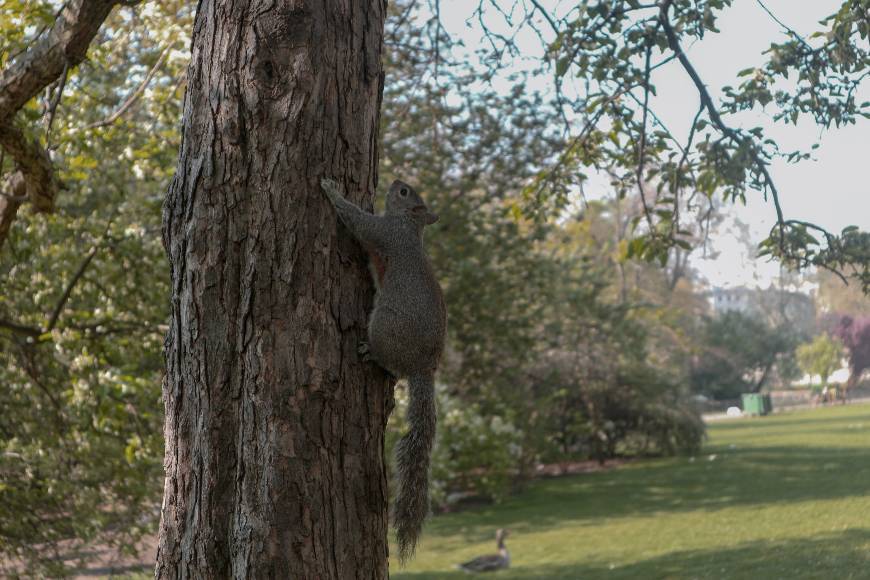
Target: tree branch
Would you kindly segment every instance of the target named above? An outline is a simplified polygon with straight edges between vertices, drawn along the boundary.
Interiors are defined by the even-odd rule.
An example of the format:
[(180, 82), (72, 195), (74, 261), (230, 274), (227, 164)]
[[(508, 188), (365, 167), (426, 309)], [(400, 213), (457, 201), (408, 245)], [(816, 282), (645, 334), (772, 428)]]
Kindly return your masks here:
[(646, 49), (645, 56), (644, 79), (643, 83), (644, 93), (642, 112), (642, 121), (640, 139), (638, 149), (638, 157), (636, 171), (637, 186), (642, 204), (644, 215), (650, 229), (650, 235), (655, 232), (651, 216), (644, 189), (644, 171), (646, 151), (647, 125), (649, 106), (650, 82), (650, 76), (651, 72), (650, 63), (652, 46), (648, 43)]
[[(53, 210), (55, 197), (60, 185), (47, 152), (37, 141), (28, 138), (13, 122), (14, 115), (28, 102), (62, 75), (66, 78), (68, 72), (84, 60), (89, 46), (102, 24), (116, 4), (132, 5), (136, 2), (116, 0), (67, 0), (47, 33), (39, 36), (25, 52), (16, 56), (10, 65), (0, 73), (0, 146), (13, 157), (17, 170), (8, 184), (15, 198), (0, 195), (0, 248), (6, 240), (12, 223), (22, 202), (18, 198), (25, 194), (37, 211), (47, 212)], [(50, 111), (48, 132), (66, 80), (58, 87), (58, 96)]]
[[(724, 123), (704, 83), (680, 46), (679, 40), (670, 22), (668, 12), (674, 0), (662, 0), (660, 4), (660, 11), (659, 20), (666, 34), (669, 47), (675, 55), (695, 85), (702, 103), (715, 127), (724, 135), (736, 143), (741, 144), (745, 142), (746, 138)], [(768, 170), (766, 162), (760, 156), (757, 148), (753, 145), (748, 148), (758, 172), (763, 176), (766, 189), (770, 192), (777, 215), (780, 243), (783, 244), (784, 236), (785, 221), (779, 198), (778, 191)], [(766, 197), (767, 191), (764, 191)]]
[(803, 46), (811, 51), (813, 50), (812, 46), (801, 36), (793, 29), (780, 20), (761, 0), (756, 0), (757, 4), (790, 36), (799, 41)]
[(43, 332), (38, 328), (20, 324), (6, 319), (0, 319), (0, 327), (11, 331), (15, 333), (31, 337), (39, 337)]
[(44, 329), (24, 325), (5, 319), (0, 319), (0, 328), (4, 328), (18, 334), (33, 337), (37, 337), (41, 335), (52, 331), (56, 326), (60, 316), (69, 299), (74, 288), (82, 278), (86, 270), (99, 250), (100, 244), (98, 243), (92, 247), (68, 283), (53, 310), (46, 326)]
[(60, 79), (55, 97), (51, 103), (48, 110), (48, 119), (46, 125), (46, 130), (45, 132), (47, 147), (50, 143), (51, 132), (57, 108), (62, 98), (69, 72), (69, 61), (66, 61)]
[(149, 71), (146, 76), (136, 89), (128, 96), (118, 109), (103, 120), (87, 125), (83, 128), (86, 130), (107, 126), (112, 124), (128, 110), (144, 92), (151, 80), (165, 61), (171, 51), (172, 45), (169, 45), (162, 53), (154, 65)]
[(52, 163), (46, 150), (36, 141), (28, 138), (23, 131), (12, 123), (0, 121), (0, 145), (14, 160), (16, 168), (24, 181), (26, 194), (37, 212), (53, 212), (55, 196), (60, 187), (60, 183), (54, 172)]
[(0, 121), (6, 121), (42, 90), (57, 79), (62, 74), (65, 67), (74, 67), (84, 60), (88, 47), (111, 10), (120, 0), (69, 0), (61, 10), (50, 30), (22, 55), (0, 73)]
[(89, 252), (71, 279), (54, 309), (49, 320), (46, 328), (46, 332), (52, 331), (56, 325), (58, 319), (71, 294), (72, 290), (81, 278), (98, 251), (99, 246), (95, 245)]
[(548, 12), (541, 5), (537, 0), (529, 0), (534, 7), (545, 19), (549, 24), (555, 35), (558, 37), (560, 33), (559, 29), (556, 23)]

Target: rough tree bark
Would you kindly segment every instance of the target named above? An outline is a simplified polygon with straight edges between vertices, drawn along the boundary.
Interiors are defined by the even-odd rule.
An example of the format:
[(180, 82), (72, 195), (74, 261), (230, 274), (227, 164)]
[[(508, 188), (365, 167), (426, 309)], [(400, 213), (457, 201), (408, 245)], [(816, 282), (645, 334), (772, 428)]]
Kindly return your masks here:
[(351, 200), (369, 207), (376, 183), (379, 107), (383, 84), (381, 54), (386, 6), (383, 0), (200, 0), (194, 29), (179, 162), (164, 205), (164, 242), (170, 261), (172, 285), (171, 321), (165, 347), (166, 475), (156, 574), (157, 578), (387, 578), (387, 484), (383, 452), (385, 423), (392, 404), (392, 388), (386, 376), (356, 355), (373, 295), (362, 252), (337, 225), (335, 215), (319, 189), (320, 177), (332, 176), (345, 185)]

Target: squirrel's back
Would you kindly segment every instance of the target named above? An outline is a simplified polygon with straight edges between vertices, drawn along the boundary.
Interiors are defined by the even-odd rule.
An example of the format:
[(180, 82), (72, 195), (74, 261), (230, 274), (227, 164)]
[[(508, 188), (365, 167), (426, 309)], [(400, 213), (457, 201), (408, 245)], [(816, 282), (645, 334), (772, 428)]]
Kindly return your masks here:
[(414, 189), (397, 179), (389, 189), (385, 216), (375, 216), (364, 212), (343, 198), (337, 185), (329, 180), (323, 180), (323, 189), (343, 222), (369, 253), (372, 272), (378, 288), (368, 327), (368, 340), (364, 352), (396, 377), (408, 379), (410, 397), (407, 414), (409, 429), (396, 446), (396, 496), (393, 516), (399, 547), (399, 558), (403, 562), (412, 555), (429, 509), (428, 482), (430, 459), (435, 433), (434, 375), (444, 348), (446, 333), (446, 311), (443, 295), (423, 246), (422, 231), (424, 227), (437, 221), (438, 217), (430, 212)]

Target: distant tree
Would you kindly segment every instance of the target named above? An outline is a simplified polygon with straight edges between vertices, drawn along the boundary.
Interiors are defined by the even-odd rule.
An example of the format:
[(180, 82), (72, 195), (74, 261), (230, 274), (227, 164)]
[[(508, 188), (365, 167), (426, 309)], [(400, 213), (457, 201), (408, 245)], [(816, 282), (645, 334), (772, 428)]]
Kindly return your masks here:
[(833, 335), (840, 339), (846, 348), (850, 371), (850, 375), (845, 386), (844, 396), (850, 389), (857, 385), (863, 373), (870, 368), (870, 316), (855, 318), (848, 316), (842, 316), (833, 330)]
[(703, 342), (692, 369), (692, 381), (694, 391), (717, 398), (733, 398), (745, 392), (758, 392), (765, 386), (775, 366), (796, 347), (794, 338), (787, 328), (770, 326), (758, 318), (732, 311), (706, 321), (703, 334)]
[(826, 334), (820, 334), (813, 341), (798, 346), (796, 350), (797, 361), (802, 371), (812, 376), (816, 375), (820, 377), (822, 387), (826, 387), (828, 379), (833, 372), (839, 368), (844, 352), (842, 344), (837, 340), (832, 338)]

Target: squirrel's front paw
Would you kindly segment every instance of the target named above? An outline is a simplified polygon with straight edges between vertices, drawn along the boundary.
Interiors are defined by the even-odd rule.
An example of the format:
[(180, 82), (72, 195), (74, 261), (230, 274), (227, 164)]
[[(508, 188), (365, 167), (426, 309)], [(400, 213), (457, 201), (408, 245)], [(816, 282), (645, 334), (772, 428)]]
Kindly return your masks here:
[(328, 197), (332, 198), (337, 197), (343, 197), (341, 193), (339, 188), (338, 183), (331, 179), (327, 178), (323, 178), (321, 181), (321, 186), (324, 191)]

